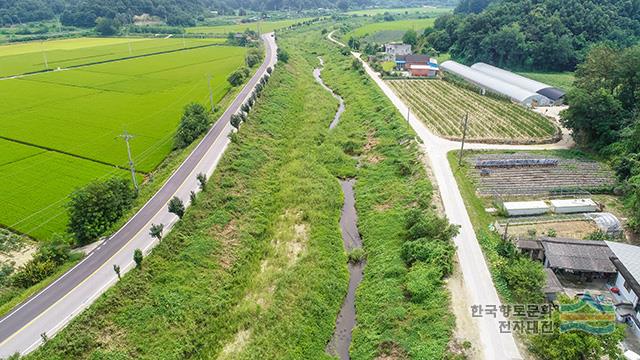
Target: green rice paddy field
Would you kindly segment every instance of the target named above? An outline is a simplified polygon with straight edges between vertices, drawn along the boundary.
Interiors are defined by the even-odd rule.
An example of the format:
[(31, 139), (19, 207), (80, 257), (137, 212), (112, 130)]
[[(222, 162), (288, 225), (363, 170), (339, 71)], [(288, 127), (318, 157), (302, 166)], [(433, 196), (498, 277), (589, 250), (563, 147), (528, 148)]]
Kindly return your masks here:
[(392, 14), (418, 14), (439, 15), (451, 12), (453, 9), (449, 8), (423, 7), (411, 7), (407, 8), (380, 8), (360, 10), (350, 11), (346, 13), (350, 15), (371, 16), (382, 15), (387, 13)]
[(248, 29), (264, 33), (288, 27), (311, 19), (312, 18), (301, 18), (299, 19), (273, 21), (266, 21), (246, 23), (241, 23), (224, 25), (208, 26), (200, 26), (188, 28), (186, 29), (187, 33), (212, 34), (227, 34), (230, 32), (242, 32)]
[(213, 44), (222, 44), (224, 39), (171, 38), (167, 39), (133, 38), (76, 38), (72, 39), (22, 43), (0, 46), (0, 77), (10, 76), (41, 71), (49, 69), (54, 69), (118, 59), (132, 56), (136, 56)]
[[(127, 176), (127, 171), (119, 170), (115, 166), (126, 167), (127, 155), (125, 144), (117, 136), (126, 130), (135, 136), (131, 143), (137, 171), (142, 174), (154, 170), (172, 149), (173, 137), (185, 104), (194, 101), (206, 103), (208, 96), (207, 78), (209, 73), (213, 76), (214, 101), (218, 102), (231, 88), (226, 79), (228, 74), (243, 65), (245, 49), (237, 47), (212, 46), (95, 65), (64, 71), (48, 72), (0, 81), (0, 174), (0, 224), (39, 239), (46, 239), (56, 232), (64, 232), (67, 219), (64, 207), (68, 196), (74, 189), (95, 179), (116, 174)], [(75, 50), (88, 51), (78, 43)], [(72, 49), (74, 44), (64, 44)]]

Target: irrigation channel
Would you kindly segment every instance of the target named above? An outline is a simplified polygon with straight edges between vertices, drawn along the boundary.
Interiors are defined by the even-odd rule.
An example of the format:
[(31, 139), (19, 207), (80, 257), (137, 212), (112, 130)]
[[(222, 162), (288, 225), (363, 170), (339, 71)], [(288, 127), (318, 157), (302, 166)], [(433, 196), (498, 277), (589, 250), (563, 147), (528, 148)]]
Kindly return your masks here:
[(337, 110), (333, 120), (330, 124), (329, 128), (332, 129), (336, 127), (339, 122), (340, 118), (342, 114), (345, 110), (345, 104), (343, 98), (335, 93), (335, 92), (324, 83), (321, 77), (321, 72), (324, 66), (324, 62), (322, 58), (318, 57), (320, 63), (320, 67), (314, 69), (313, 74), (317, 82), (326, 90), (331, 93), (333, 97), (339, 101), (339, 106)]
[[(363, 260), (355, 262), (348, 262), (349, 280), (348, 290), (341, 309), (338, 315), (333, 335), (326, 348), (326, 352), (331, 355), (339, 357), (342, 360), (346, 360), (350, 359), (349, 350), (352, 337), (352, 332), (356, 322), (355, 296), (356, 290), (363, 278), (363, 272), (366, 262)], [(350, 252), (356, 249), (361, 249), (363, 245), (357, 226), (357, 214), (355, 206), (355, 202), (354, 189), (355, 179), (341, 179), (339, 180), (344, 196), (344, 201), (341, 213), (340, 224), (343, 244), (346, 251)], [(325, 85), (320, 75), (324, 64), (322, 57), (318, 57), (321, 67), (314, 69), (313, 73), (316, 80), (320, 85), (328, 91), (338, 100), (340, 104), (334, 118), (329, 127), (331, 130), (337, 125), (341, 116), (345, 109), (344, 101), (340, 96), (334, 93), (332, 89)]]

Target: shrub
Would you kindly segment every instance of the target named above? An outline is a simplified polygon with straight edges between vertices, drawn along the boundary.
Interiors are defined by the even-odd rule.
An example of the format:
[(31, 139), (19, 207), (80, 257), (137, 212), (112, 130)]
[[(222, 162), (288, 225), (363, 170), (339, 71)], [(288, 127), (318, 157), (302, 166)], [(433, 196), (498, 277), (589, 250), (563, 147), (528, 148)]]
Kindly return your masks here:
[(162, 233), (164, 229), (164, 225), (162, 224), (152, 224), (152, 227), (151, 225), (150, 230), (149, 235), (159, 240), (163, 239), (162, 238)]
[(69, 219), (68, 227), (69, 231), (75, 238), (80, 245), (86, 244), (104, 234), (109, 228), (115, 224), (126, 211), (131, 208), (136, 195), (135, 191), (129, 185), (129, 181), (115, 177), (103, 182), (97, 181), (90, 184), (85, 187), (75, 191), (72, 195), (68, 205)]
[(207, 178), (206, 174), (202, 173), (198, 173), (196, 177), (198, 181), (200, 189), (203, 191), (206, 189), (207, 182)]
[(521, 257), (507, 263), (503, 270), (503, 276), (516, 300), (525, 303), (537, 303), (543, 300), (543, 295), (541, 289), (545, 282), (545, 276), (542, 264), (523, 257)]
[(277, 50), (277, 60), (280, 62), (284, 63), (288, 63), (289, 58), (289, 54), (286, 51), (279, 47)]
[(169, 201), (168, 206), (168, 208), (169, 212), (175, 214), (180, 218), (182, 218), (184, 214), (185, 210), (185, 208), (184, 204), (182, 200), (176, 196), (175, 196)]
[(242, 120), (241, 116), (237, 114), (233, 114), (230, 119), (230, 123), (234, 128), (239, 129)]
[(412, 302), (417, 303), (422, 303), (439, 290), (442, 285), (442, 275), (436, 267), (418, 262), (411, 269), (407, 274), (406, 285), (406, 289), (411, 297)]
[(143, 254), (141, 250), (142, 249), (135, 249), (133, 257), (137, 269), (142, 269)]
[(190, 144), (202, 134), (208, 130), (210, 123), (209, 115), (206, 109), (203, 105), (196, 103), (191, 103), (185, 107), (178, 130), (175, 135), (174, 146), (175, 149), (181, 149), (186, 147)]
[(455, 247), (450, 243), (435, 241), (430, 241), (427, 239), (418, 239), (418, 240), (403, 242), (401, 256), (406, 265), (410, 267), (417, 262), (429, 263), (431, 267), (440, 267), (442, 275), (450, 275), (453, 271), (453, 257), (455, 253)]
[(352, 250), (348, 253), (348, 262), (351, 263), (359, 263), (365, 260), (366, 258), (366, 254), (363, 248), (357, 248)]
[(246, 57), (246, 62), (247, 66), (251, 68), (260, 63), (262, 59), (262, 52), (258, 49), (254, 48), (252, 48), (248, 50)]

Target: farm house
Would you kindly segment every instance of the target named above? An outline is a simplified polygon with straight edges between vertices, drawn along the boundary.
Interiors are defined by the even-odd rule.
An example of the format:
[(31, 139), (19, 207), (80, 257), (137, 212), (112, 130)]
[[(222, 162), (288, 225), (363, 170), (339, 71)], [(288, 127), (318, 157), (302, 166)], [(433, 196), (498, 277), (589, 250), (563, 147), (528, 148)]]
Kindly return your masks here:
[(431, 61), (430, 57), (426, 55), (414, 54), (408, 54), (410, 55), (396, 56), (396, 67), (401, 70), (405, 70), (414, 65), (429, 65)]
[(585, 240), (564, 238), (542, 237), (539, 239), (544, 250), (544, 266), (555, 271), (562, 271), (579, 274), (588, 278), (597, 277), (608, 277), (615, 274), (616, 270), (610, 259), (613, 254), (608, 245), (603, 241)]
[(595, 212), (599, 210), (598, 206), (593, 200), (589, 199), (559, 199), (555, 200), (550, 200), (552, 211), (559, 214), (580, 213)]
[(514, 73), (485, 63), (480, 62), (471, 66), (472, 69), (479, 71), (492, 77), (517, 86), (528, 91), (536, 93), (548, 98), (551, 105), (560, 105), (563, 103), (565, 92), (557, 88), (551, 86), (528, 78)]
[(522, 201), (518, 202), (504, 202), (503, 206), (509, 216), (524, 216), (545, 214), (545, 213), (549, 212), (549, 206), (543, 201)]
[(508, 97), (513, 101), (525, 106), (532, 107), (549, 104), (549, 99), (544, 96), (534, 92), (529, 91), (515, 85), (493, 77), (474, 69), (451, 60), (442, 63), (441, 68), (445, 71), (461, 77), (467, 81), (476, 85), (485, 91), (487, 91)]

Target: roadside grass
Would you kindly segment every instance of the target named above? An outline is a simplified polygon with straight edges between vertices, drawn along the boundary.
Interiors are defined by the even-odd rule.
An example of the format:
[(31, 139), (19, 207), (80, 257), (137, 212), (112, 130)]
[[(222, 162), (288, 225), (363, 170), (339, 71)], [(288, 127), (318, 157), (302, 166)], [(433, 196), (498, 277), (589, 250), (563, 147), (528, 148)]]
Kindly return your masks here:
[(516, 72), (521, 75), (559, 88), (566, 91), (570, 90), (573, 86), (573, 84), (575, 77), (573, 72)]
[(289, 65), (278, 67), (246, 124), (241, 128), (237, 142), (229, 147), (209, 185), (183, 219), (144, 262), (142, 271), (132, 271), (59, 334), (29, 358), (56, 359), (100, 357), (167, 358), (215, 357), (225, 351), (235, 358), (262, 356), (268, 358), (285, 357), (289, 354), (309, 358), (322, 358), (347, 284), (346, 261), (337, 225), (341, 206), (340, 186), (335, 179), (319, 162), (321, 155), (315, 149), (316, 142), (323, 137), (334, 110), (334, 100), (313, 82), (310, 65), (293, 50)]
[(140, 38), (76, 38), (70, 39), (29, 42), (0, 46), (0, 77), (10, 76), (47, 70), (67, 67), (120, 59), (128, 57), (214, 44), (221, 44), (225, 41), (221, 39), (172, 38), (166, 39)]
[(355, 192), (358, 223), (367, 257), (363, 280), (356, 293), (356, 321), (351, 348), (351, 359), (383, 358), (391, 356), (421, 359), (442, 359), (448, 355), (448, 345), (456, 322), (450, 308), (449, 295), (438, 276), (431, 276), (418, 282), (419, 289), (430, 289), (425, 298), (413, 297), (410, 290), (418, 274), (424, 271), (439, 271), (447, 265), (445, 260), (438, 264), (423, 263), (408, 267), (402, 259), (402, 246), (407, 236), (406, 219), (411, 210), (418, 209), (425, 213), (435, 214), (432, 199), (433, 188), (420, 159), (422, 155), (415, 138), (415, 134), (383, 93), (367, 75), (351, 70), (352, 58), (341, 54), (334, 44), (314, 36), (307, 36), (297, 44), (314, 50), (325, 59), (324, 82), (345, 99), (346, 108), (341, 121), (329, 140), (340, 146), (345, 153), (358, 157), (360, 166), (356, 170)]
[(0, 317), (1, 317), (7, 314), (16, 306), (30, 297), (48, 286), (55, 281), (66, 272), (82, 260), (83, 256), (82, 254), (75, 253), (70, 256), (69, 260), (59, 267), (54, 273), (43, 280), (27, 289), (5, 288), (0, 288)]
[(299, 19), (293, 19), (273, 21), (264, 21), (244, 23), (240, 23), (211, 26), (199, 26), (187, 28), (185, 29), (187, 33), (204, 34), (213, 34), (226, 35), (231, 32), (243, 32), (248, 29), (258, 32), (265, 33), (281, 29), (313, 19), (311, 18), (301, 18)]

